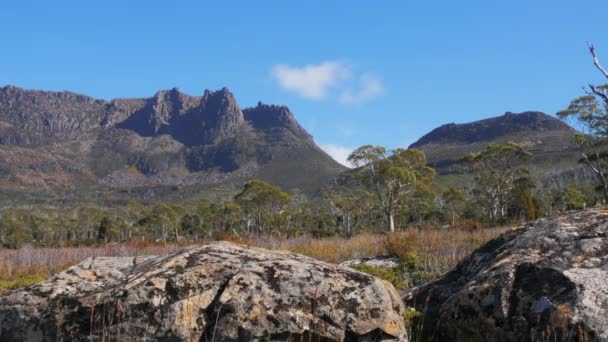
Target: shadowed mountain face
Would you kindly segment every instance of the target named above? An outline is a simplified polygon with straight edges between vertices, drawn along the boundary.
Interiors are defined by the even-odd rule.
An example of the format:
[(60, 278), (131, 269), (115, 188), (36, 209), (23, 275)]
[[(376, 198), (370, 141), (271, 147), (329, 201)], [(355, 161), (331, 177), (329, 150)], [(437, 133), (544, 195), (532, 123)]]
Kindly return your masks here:
[(259, 104), (255, 107), (242, 110), (231, 92), (226, 88), (214, 92), (206, 90), (203, 96), (191, 96), (174, 89), (157, 92), (152, 98), (101, 100), (69, 92), (53, 92), (29, 90), (9, 86), (0, 88), (0, 187), (1, 191), (25, 192), (32, 190), (54, 192), (70, 189), (85, 195), (92, 193), (107, 195), (128, 192), (129, 196), (145, 193), (148, 198), (182, 197), (185, 190), (178, 194), (169, 189), (190, 189), (189, 197), (221, 185), (235, 186), (245, 180), (255, 177), (269, 180), (287, 189), (297, 187), (305, 191), (314, 192), (344, 169), (315, 145), (310, 135), (301, 127), (287, 107)]
[(452, 123), (440, 126), (422, 137), (409, 147), (423, 150), (426, 154), (430, 165), (436, 168), (438, 173), (450, 185), (455, 185), (463, 181), (457, 175), (466, 174), (466, 170), (458, 160), (468, 153), (480, 151), (491, 143), (503, 143), (511, 141), (525, 145), (528, 151), (532, 152), (534, 156), (529, 166), (530, 170), (546, 185), (552, 187), (561, 187), (570, 182), (576, 182), (590, 177), (578, 162), (581, 153), (572, 142), (572, 136), (576, 132), (572, 127), (552, 116), (539, 112), (527, 112), (516, 114), (508, 112), (503, 115), (469, 123), (459, 124)]
[(549, 115), (539, 112), (526, 112), (518, 114), (508, 112), (501, 116), (495, 117), (469, 123), (461, 124), (452, 123), (440, 126), (424, 136), (410, 146), (412, 148), (418, 148), (430, 144), (472, 144), (486, 141), (491, 142), (504, 137), (531, 136), (547, 133), (556, 136), (570, 135), (574, 133), (574, 129), (563, 122)]

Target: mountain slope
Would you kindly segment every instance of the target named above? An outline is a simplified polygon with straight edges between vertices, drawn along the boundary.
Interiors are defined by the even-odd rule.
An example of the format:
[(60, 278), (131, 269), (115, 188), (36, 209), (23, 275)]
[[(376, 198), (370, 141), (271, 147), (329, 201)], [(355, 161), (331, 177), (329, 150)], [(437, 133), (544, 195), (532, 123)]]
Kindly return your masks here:
[(590, 178), (589, 174), (578, 162), (581, 153), (572, 142), (572, 136), (576, 131), (565, 123), (549, 115), (539, 112), (527, 112), (516, 114), (508, 112), (503, 115), (469, 123), (459, 124), (452, 123), (438, 127), (422, 137), (409, 147), (423, 150), (426, 154), (430, 165), (436, 169), (440, 178), (450, 185), (455, 185), (463, 180), (456, 175), (466, 175), (467, 171), (459, 161), (465, 154), (480, 151), (490, 143), (502, 143), (510, 141), (525, 144), (528, 151), (532, 152), (534, 157), (529, 165), (530, 170), (544, 183), (551, 187), (560, 187), (569, 182), (574, 182)]
[(58, 198), (67, 196), (85, 198), (129, 198), (134, 196), (149, 200), (194, 197), (219, 187), (233, 188), (254, 177), (271, 181), (287, 190), (296, 187), (308, 192), (314, 192), (345, 169), (316, 145), (310, 135), (301, 127), (287, 107), (258, 103), (257, 107), (241, 109), (233, 94), (226, 88), (214, 92), (206, 90), (203, 96), (192, 96), (175, 89), (160, 91), (150, 98), (101, 100), (69, 92), (53, 92), (23, 89), (11, 86), (0, 87), (0, 193), (47, 192)]

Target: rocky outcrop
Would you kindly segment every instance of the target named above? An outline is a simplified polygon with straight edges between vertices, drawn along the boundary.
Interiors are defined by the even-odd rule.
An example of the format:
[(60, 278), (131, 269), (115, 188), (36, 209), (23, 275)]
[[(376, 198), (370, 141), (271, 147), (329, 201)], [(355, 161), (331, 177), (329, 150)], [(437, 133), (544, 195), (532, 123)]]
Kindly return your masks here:
[(59, 92), (28, 90), (12, 86), (0, 87), (0, 144), (25, 146), (42, 145), (51, 142), (81, 138), (99, 127), (99, 123), (104, 114), (105, 101), (94, 99), (90, 97), (65, 91)]
[(110, 340), (233, 341), (303, 340), (344, 341), (407, 341), (402, 317), (403, 305), (394, 288), (384, 281), (358, 272), (288, 252), (272, 251), (219, 242), (185, 249), (164, 257), (114, 258), (97, 258), (89, 259), (39, 284), (7, 293), (0, 296), (0, 341), (86, 340)]
[(263, 129), (284, 128), (286, 129), (296, 136), (305, 138), (312, 141), (312, 137), (307, 133), (295, 119), (288, 107), (284, 106), (269, 105), (258, 102), (257, 106), (252, 108), (247, 108), (243, 110), (245, 119), (251, 123), (253, 127)]
[(357, 259), (348, 260), (340, 263), (341, 266), (345, 266), (349, 267), (354, 266), (363, 265), (381, 268), (390, 269), (399, 266), (399, 260), (398, 258), (382, 256), (377, 256), (373, 257), (369, 257)]
[(212, 144), (223, 139), (235, 136), (244, 122), (243, 114), (234, 96), (227, 88), (214, 92), (206, 90), (203, 97), (191, 96), (180, 92), (177, 88), (166, 91), (159, 91), (151, 98), (145, 101), (143, 107), (139, 108), (132, 106), (134, 100), (114, 100), (109, 108), (109, 113), (102, 124), (116, 123), (116, 127), (132, 130), (143, 136), (153, 136), (161, 134), (167, 134), (184, 144), (191, 146), (208, 144)]
[(457, 267), (436, 281), (411, 290), (406, 295), (406, 304), (416, 308), (422, 315), (414, 326), (422, 328), (421, 335), (430, 340), (449, 341), (608, 341), (608, 213), (597, 210), (569, 213), (553, 219), (544, 219), (531, 223), (525, 227), (508, 233), (488, 243), (477, 250)]

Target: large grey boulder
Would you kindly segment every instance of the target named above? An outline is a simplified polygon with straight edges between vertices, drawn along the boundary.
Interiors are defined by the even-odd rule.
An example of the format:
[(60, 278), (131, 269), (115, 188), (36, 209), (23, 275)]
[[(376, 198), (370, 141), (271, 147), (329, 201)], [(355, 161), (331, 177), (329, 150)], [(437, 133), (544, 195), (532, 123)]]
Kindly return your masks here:
[(570, 213), (551, 219), (543, 219), (529, 224), (523, 228), (509, 232), (481, 247), (454, 269), (439, 279), (409, 291), (405, 296), (406, 304), (416, 308), (423, 315), (413, 324), (420, 329), (419, 334), (426, 340), (451, 341), (608, 341), (608, 214), (598, 210), (590, 210)]
[(358, 272), (288, 252), (273, 251), (221, 242), (188, 248), (163, 257), (116, 258), (91, 258), (38, 284), (0, 295), (0, 341), (111, 340), (136, 341), (300, 341), (407, 341), (402, 315), (404, 307), (399, 295), (389, 283)]

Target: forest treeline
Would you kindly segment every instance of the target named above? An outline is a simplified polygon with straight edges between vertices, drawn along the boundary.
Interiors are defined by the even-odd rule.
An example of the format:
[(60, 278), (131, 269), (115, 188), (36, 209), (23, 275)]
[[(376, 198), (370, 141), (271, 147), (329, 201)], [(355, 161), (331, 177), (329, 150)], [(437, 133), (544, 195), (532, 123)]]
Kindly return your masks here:
[(409, 227), (479, 229), (484, 227), (523, 221), (553, 214), (559, 211), (582, 208), (602, 200), (591, 184), (552, 191), (542, 188), (526, 170), (525, 164), (530, 155), (522, 145), (508, 144), (490, 144), (483, 152), (467, 155), (463, 160), (475, 175), (474, 182), (469, 189), (444, 188), (434, 180), (434, 171), (427, 166), (424, 154), (420, 151), (409, 149), (386, 150), (377, 146), (363, 146), (351, 154), (351, 162), (362, 165), (350, 173), (350, 187), (327, 189), (314, 199), (307, 198), (302, 192), (295, 190), (288, 193), (268, 183), (258, 180), (248, 181), (234, 196), (223, 201), (213, 202), (207, 200), (146, 205), (133, 201), (121, 206), (107, 207), (88, 205), (66, 208), (39, 207), (19, 208), (7, 208), (0, 211), (0, 243), (6, 247), (18, 247), (24, 244), (47, 246), (87, 245), (111, 242), (150, 241), (163, 243), (195, 241), (220, 238), (226, 235), (241, 237), (256, 235), (286, 238), (306, 235), (311, 237), (348, 236), (364, 232), (382, 232), (407, 229)]

